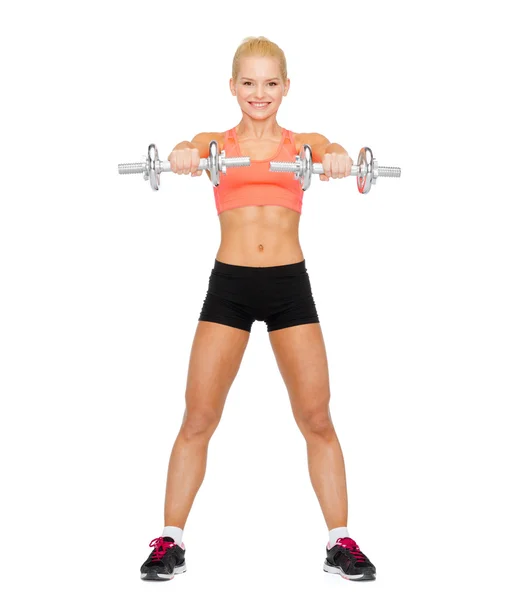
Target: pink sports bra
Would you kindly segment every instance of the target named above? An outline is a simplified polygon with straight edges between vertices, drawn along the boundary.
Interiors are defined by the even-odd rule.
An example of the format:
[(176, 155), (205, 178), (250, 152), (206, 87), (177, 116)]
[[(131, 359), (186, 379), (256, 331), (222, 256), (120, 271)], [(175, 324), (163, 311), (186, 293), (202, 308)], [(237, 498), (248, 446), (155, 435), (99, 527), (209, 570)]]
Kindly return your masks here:
[[(251, 165), (247, 167), (228, 168), (225, 175), (221, 174), (219, 186), (213, 188), (218, 216), (223, 211), (239, 207), (253, 205), (276, 205), (283, 206), (301, 213), (302, 209), (303, 192), (299, 180), (295, 179), (293, 173), (281, 173), (269, 171), (269, 161), (285, 161), (294, 162), (297, 153), (294, 138), (294, 134), (290, 131), (283, 128), (282, 139), (275, 155), (265, 160), (251, 160)], [(226, 157), (243, 156), (238, 144), (236, 131), (236, 127), (225, 132), (224, 148)]]

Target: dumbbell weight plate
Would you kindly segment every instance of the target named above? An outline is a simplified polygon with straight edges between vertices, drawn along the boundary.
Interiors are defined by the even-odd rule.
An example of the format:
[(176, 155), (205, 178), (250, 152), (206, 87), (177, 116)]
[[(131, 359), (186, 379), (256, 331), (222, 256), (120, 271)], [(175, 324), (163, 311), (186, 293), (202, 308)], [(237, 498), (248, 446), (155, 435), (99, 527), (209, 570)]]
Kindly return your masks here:
[(145, 179), (149, 177), (151, 186), (153, 190), (158, 191), (160, 184), (160, 168), (158, 168), (160, 164), (157, 147), (156, 149), (155, 144), (149, 144), (146, 160), (148, 165), (147, 173), (148, 172), (148, 177), (145, 170)]
[[(373, 174), (373, 155), (371, 149), (367, 147), (363, 147), (359, 153), (358, 159), (359, 173), (357, 176), (357, 186), (359, 192), (365, 194), (370, 192)], [(365, 172), (364, 176), (360, 175)]]
[(299, 161), (300, 175), (296, 174), (295, 177), (300, 180), (302, 190), (306, 191), (310, 186), (313, 173), (312, 166), (312, 154), (311, 147), (304, 143), (300, 150)]
[(209, 147), (208, 164), (208, 169), (210, 173), (210, 177), (213, 185), (218, 186), (220, 182), (220, 171), (221, 165), (219, 164), (218, 145), (216, 141), (212, 140)]

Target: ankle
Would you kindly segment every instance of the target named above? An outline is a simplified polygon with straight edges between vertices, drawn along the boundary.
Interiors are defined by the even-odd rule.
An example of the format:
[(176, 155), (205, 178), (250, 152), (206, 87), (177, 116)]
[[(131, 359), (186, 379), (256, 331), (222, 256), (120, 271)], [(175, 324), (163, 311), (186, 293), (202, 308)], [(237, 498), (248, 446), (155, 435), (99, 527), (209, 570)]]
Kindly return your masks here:
[(180, 546), (182, 544), (183, 530), (182, 528), (175, 526), (167, 526), (165, 525), (163, 529), (162, 537), (170, 537), (174, 540), (176, 544)]

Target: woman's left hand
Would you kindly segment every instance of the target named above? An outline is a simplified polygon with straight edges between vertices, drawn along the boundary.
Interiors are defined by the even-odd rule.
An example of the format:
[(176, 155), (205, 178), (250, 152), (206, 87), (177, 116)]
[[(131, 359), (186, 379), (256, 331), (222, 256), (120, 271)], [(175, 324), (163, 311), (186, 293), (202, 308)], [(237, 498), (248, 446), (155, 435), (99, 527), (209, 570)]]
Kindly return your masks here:
[(328, 181), (330, 177), (339, 179), (350, 176), (353, 161), (346, 151), (344, 152), (337, 152), (327, 153), (323, 155), (322, 163), (324, 172), (324, 174), (320, 174), (320, 180), (324, 181)]

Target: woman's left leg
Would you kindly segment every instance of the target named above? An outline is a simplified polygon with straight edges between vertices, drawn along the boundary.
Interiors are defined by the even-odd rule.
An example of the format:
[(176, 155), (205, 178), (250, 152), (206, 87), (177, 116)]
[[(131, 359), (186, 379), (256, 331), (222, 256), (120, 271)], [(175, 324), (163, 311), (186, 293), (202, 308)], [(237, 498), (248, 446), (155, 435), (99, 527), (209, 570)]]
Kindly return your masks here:
[(312, 485), (316, 494), (329, 530), (347, 525), (348, 511), (348, 501), (344, 460), (341, 447), (332, 422), (329, 408), (330, 392), (328, 366), (325, 347), (320, 324), (315, 322), (271, 331), (269, 337), (281, 375), (286, 385), (296, 422), (307, 443), (307, 454), (309, 471)]

